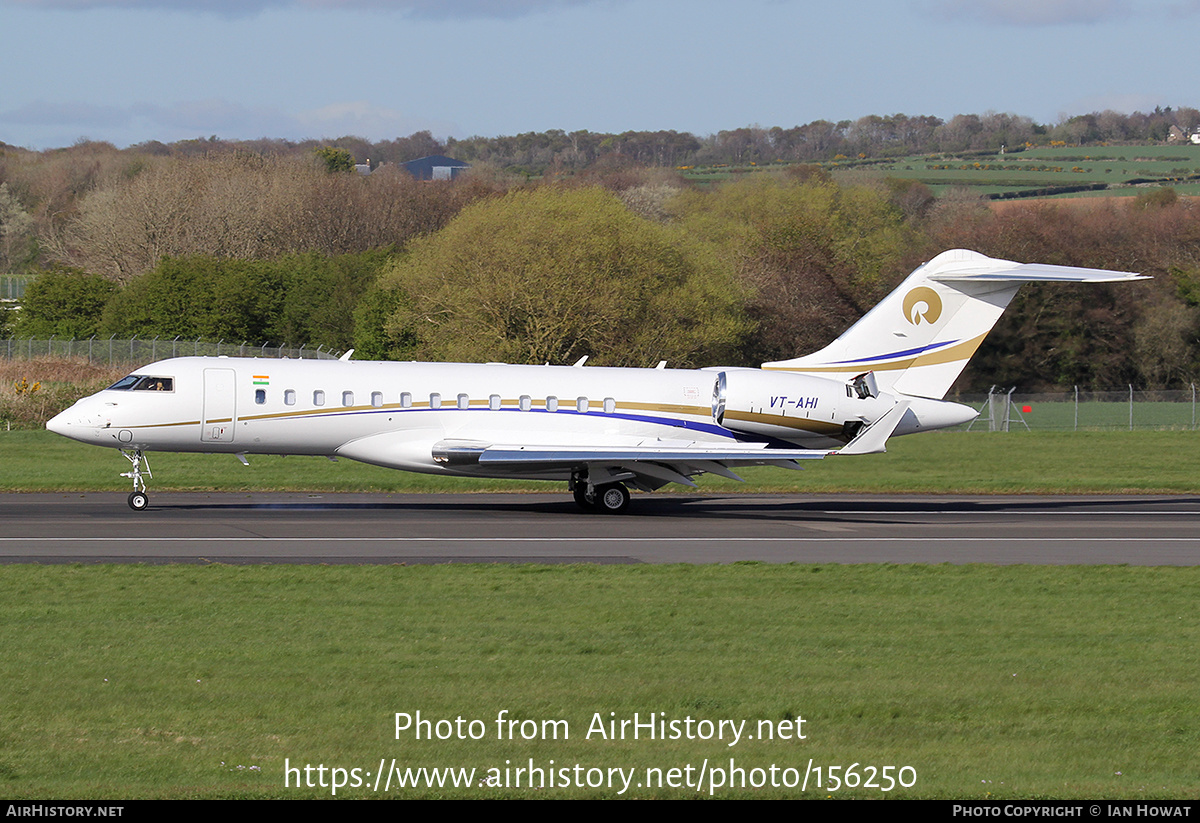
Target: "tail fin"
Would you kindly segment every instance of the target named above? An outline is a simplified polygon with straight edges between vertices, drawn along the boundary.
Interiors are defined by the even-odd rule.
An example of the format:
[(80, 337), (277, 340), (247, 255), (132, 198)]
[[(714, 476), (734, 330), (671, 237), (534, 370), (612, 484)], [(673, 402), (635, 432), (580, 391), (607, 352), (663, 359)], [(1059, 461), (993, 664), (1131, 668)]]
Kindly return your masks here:
[(764, 369), (787, 370), (844, 380), (872, 370), (880, 390), (937, 399), (943, 398), (1024, 281), (1099, 283), (1146, 279), (1137, 273), (1037, 264), (1024, 264), (991, 258), (968, 250), (945, 251), (915, 270), (901, 285), (831, 344), (816, 353), (793, 359), (762, 364)]

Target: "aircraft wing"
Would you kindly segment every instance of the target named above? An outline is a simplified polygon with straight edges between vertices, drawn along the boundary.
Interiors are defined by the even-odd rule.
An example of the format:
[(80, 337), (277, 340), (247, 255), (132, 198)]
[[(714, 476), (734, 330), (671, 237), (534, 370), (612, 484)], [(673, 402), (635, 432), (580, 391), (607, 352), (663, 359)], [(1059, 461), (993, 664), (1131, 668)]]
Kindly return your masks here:
[(769, 465), (800, 470), (799, 460), (822, 459), (829, 452), (797, 449), (768, 449), (757, 443), (747, 447), (720, 447), (705, 442), (686, 445), (659, 445), (655, 443), (624, 447), (606, 447), (503, 444), (486, 444), (447, 440), (434, 445), (434, 458), (445, 465), (520, 472), (550, 472), (576, 469), (585, 470), (592, 482), (628, 481), (645, 490), (652, 490), (672, 481), (695, 487), (689, 477), (707, 472), (742, 481), (730, 468), (738, 466)]

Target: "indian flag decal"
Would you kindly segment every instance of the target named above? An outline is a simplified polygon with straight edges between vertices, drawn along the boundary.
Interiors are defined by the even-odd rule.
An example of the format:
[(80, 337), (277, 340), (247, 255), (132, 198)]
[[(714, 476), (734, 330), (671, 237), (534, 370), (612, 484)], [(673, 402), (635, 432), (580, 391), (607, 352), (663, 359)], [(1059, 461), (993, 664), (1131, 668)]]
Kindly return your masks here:
[(269, 375), (253, 375), (253, 384), (257, 386), (258, 385), (264, 386), (269, 385)]

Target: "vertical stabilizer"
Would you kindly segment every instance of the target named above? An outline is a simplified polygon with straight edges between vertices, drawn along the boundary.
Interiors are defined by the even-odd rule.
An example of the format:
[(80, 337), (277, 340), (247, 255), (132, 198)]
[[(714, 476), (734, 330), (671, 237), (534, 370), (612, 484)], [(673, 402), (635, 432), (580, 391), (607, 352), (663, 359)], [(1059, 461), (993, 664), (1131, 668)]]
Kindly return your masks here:
[(970, 250), (945, 251), (915, 270), (902, 284), (830, 345), (813, 354), (794, 359), (763, 364), (764, 369), (785, 370), (826, 377), (848, 379), (865, 372), (873, 372), (882, 391), (939, 399), (944, 396), (1024, 282), (1111, 282), (1144, 279), (1140, 274), (1097, 269), (1020, 263), (990, 258)]

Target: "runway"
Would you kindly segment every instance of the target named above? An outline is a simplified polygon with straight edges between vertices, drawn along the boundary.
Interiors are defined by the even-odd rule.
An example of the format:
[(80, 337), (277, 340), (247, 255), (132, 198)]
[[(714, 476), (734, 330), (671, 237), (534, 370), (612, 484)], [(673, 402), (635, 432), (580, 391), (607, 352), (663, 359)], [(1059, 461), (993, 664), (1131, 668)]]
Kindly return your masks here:
[(1043, 497), (1029, 496), (949, 497), (933, 496), (635, 495), (628, 515), (582, 513), (566, 494), (372, 495), (363, 494), (157, 493), (146, 513), (129, 510), (122, 493), (0, 494), (0, 563), (186, 563), (397, 564), (473, 562), (598, 563), (725, 563), (748, 561), (779, 563), (940, 563), (1196, 565), (1200, 560), (1200, 498), (1164, 496)]

